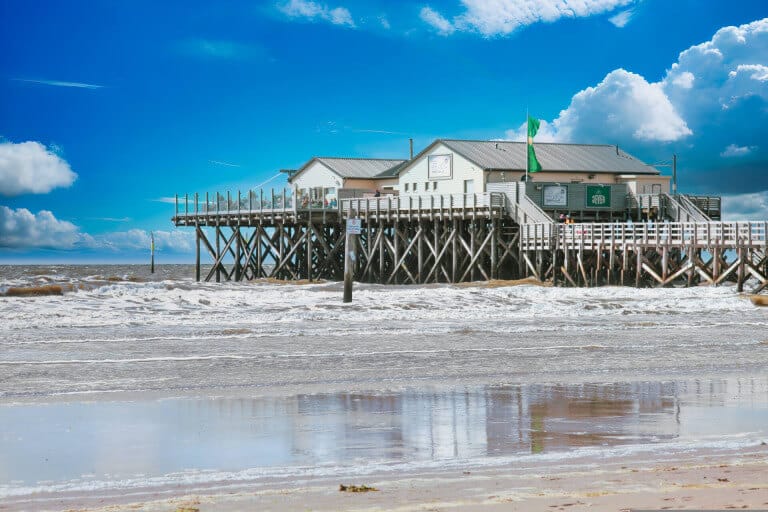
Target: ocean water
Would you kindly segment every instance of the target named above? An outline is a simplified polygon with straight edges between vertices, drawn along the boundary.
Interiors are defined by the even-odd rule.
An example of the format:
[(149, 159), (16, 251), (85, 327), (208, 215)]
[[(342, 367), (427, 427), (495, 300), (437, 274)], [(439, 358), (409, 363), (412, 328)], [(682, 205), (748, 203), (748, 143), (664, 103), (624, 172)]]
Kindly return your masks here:
[(355, 283), (353, 304), (343, 304), (341, 283), (195, 283), (192, 266), (162, 266), (151, 276), (145, 266), (0, 266), (0, 497), (23, 508), (36, 501), (95, 492), (114, 497), (133, 489), (151, 490), (176, 485), (200, 486), (259, 485), (277, 478), (294, 480), (315, 475), (507, 463), (556, 464), (571, 458), (651, 453), (650, 458), (695, 449), (728, 449), (753, 446), (765, 438), (768, 421), (768, 308), (757, 307), (729, 286), (684, 289), (568, 288), (468, 285), (385, 286)]

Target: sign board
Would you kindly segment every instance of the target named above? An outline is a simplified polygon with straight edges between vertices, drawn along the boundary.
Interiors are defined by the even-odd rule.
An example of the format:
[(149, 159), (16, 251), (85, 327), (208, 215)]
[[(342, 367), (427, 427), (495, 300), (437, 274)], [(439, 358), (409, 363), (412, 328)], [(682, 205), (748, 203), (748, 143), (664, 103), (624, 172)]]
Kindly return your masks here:
[(357, 235), (361, 234), (362, 227), (362, 223), (361, 219), (357, 218), (349, 218), (346, 222), (346, 234), (351, 235)]
[(435, 179), (450, 179), (452, 176), (452, 154), (444, 154), (442, 155), (430, 155), (428, 158), (428, 179), (432, 180)]
[(567, 186), (557, 185), (545, 185), (543, 188), (543, 206), (567, 206)]
[(586, 185), (586, 207), (591, 208), (609, 208), (611, 205), (611, 187), (608, 185)]

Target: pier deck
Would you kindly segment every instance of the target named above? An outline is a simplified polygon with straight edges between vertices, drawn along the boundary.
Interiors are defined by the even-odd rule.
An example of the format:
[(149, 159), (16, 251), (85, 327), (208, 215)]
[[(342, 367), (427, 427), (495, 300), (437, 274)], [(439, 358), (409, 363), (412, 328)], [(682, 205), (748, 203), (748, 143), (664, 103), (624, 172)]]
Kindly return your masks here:
[(346, 219), (361, 218), (362, 232), (357, 241), (354, 274), (356, 280), (384, 284), (414, 284), (532, 277), (562, 285), (591, 286), (606, 284), (633, 284), (637, 286), (658, 286), (736, 283), (739, 290), (749, 285), (755, 293), (768, 289), (768, 222), (631, 222), (559, 224), (545, 221), (549, 216), (528, 204), (516, 185), (513, 194), (501, 192), (416, 196), (353, 197), (326, 204), (317, 202), (298, 204), (288, 191), (231, 196), (216, 194), (214, 200), (197, 195), (177, 200), (174, 225), (196, 228), (196, 279), (201, 280), (201, 247), (205, 248), (213, 261), (205, 280), (237, 280), (267, 277), (290, 280), (342, 279)]

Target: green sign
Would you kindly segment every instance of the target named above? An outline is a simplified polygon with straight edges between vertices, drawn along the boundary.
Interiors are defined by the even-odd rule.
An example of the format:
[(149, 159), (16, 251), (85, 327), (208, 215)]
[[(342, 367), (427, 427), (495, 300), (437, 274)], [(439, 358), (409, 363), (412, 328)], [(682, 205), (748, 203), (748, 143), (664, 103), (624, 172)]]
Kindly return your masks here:
[(609, 208), (611, 205), (611, 187), (608, 185), (586, 185), (586, 207), (591, 208)]

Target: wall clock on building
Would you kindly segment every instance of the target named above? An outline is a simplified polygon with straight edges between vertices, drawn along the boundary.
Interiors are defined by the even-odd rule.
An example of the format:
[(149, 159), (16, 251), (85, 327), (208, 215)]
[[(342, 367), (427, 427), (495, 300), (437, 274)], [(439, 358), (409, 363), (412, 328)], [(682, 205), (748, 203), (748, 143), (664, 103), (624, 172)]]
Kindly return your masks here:
[(450, 179), (452, 176), (452, 154), (446, 154), (444, 155), (430, 155), (428, 158), (428, 179)]

